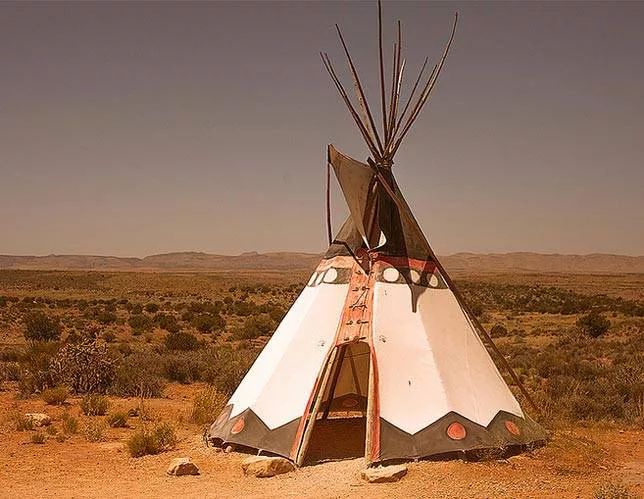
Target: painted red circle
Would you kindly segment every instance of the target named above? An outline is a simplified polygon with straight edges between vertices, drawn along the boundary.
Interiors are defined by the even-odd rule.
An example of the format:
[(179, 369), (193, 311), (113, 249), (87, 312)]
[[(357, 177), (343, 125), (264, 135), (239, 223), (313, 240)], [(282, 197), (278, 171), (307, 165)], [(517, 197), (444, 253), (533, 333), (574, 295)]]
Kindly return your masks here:
[(241, 432), (244, 429), (245, 423), (244, 417), (239, 418), (234, 424), (231, 429), (231, 433), (233, 434), (237, 434)]
[(504, 421), (504, 425), (507, 430), (507, 431), (516, 436), (519, 436), (521, 433), (521, 431), (517, 424), (512, 421), (508, 420)]
[(461, 423), (457, 422), (453, 422), (448, 426), (447, 430), (447, 434), (451, 439), (456, 440), (461, 440), (465, 438), (467, 434), (465, 427)]

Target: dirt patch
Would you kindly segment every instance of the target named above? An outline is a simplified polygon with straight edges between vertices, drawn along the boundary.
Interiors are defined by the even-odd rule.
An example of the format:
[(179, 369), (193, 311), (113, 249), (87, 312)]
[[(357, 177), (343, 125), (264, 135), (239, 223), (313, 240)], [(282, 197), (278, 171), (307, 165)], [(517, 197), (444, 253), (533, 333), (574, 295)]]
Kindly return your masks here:
[[(611, 482), (624, 483), (635, 494), (643, 495), (644, 432), (611, 428), (578, 428), (573, 431), (558, 431), (549, 445), (533, 452), (500, 461), (478, 462), (447, 461), (410, 463), (408, 476), (396, 484), (368, 484), (359, 478), (364, 465), (363, 458), (323, 463), (302, 468), (295, 472), (268, 479), (245, 478), (240, 465), (246, 454), (217, 452), (203, 444), (200, 427), (186, 422), (192, 396), (201, 387), (172, 385), (167, 391), (167, 398), (148, 400), (147, 405), (157, 418), (174, 422), (178, 428), (179, 444), (175, 450), (163, 454), (134, 459), (129, 456), (124, 445), (138, 423), (131, 421), (131, 428), (109, 429), (104, 442), (90, 443), (80, 433), (61, 443), (50, 437), (44, 445), (31, 444), (29, 432), (15, 432), (7, 418), (12, 410), (46, 412), (52, 416), (56, 425), (65, 411), (77, 415), (82, 426), (86, 420), (78, 413), (78, 399), (72, 399), (66, 407), (51, 407), (36, 399), (17, 400), (12, 392), (0, 392), (0, 442), (3, 450), (0, 454), (0, 488), (3, 497), (31, 497), (49, 495), (64, 497), (203, 497), (206, 493), (219, 497), (436, 497), (447, 498), (470, 497), (544, 498), (590, 497), (600, 485)], [(170, 477), (164, 472), (172, 458), (190, 456), (200, 469), (200, 476)], [(111, 399), (111, 407), (123, 409), (136, 405), (137, 399)]]

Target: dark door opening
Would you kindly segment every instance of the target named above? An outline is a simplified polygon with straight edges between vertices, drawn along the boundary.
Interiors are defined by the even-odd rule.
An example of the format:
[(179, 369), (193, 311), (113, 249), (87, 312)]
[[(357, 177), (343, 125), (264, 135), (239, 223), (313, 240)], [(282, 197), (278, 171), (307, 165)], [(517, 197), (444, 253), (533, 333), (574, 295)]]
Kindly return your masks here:
[(330, 371), (321, 404), (317, 413), (305, 457), (304, 463), (309, 464), (327, 460), (347, 459), (365, 456), (366, 421), (370, 360), (370, 347), (365, 341), (337, 346), (338, 351)]

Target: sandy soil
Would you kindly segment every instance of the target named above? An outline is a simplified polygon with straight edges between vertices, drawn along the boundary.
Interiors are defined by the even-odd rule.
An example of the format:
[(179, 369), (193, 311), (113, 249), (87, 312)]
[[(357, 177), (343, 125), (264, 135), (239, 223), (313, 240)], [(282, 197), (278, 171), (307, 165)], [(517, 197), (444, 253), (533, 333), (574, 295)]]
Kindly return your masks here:
[[(185, 422), (196, 387), (170, 387), (168, 398), (149, 401), (149, 408), (159, 418), (178, 422), (180, 441), (177, 449), (167, 453), (135, 459), (129, 457), (123, 443), (134, 429), (110, 429), (104, 442), (90, 443), (80, 434), (60, 443), (51, 438), (43, 445), (30, 443), (30, 432), (16, 432), (7, 421), (11, 411), (40, 411), (49, 413), (56, 422), (65, 410), (78, 415), (78, 400), (72, 400), (66, 408), (46, 406), (39, 400), (18, 401), (11, 391), (0, 392), (0, 497), (7, 497), (254, 497), (435, 497), (440, 498), (481, 497), (581, 498), (592, 497), (599, 486), (610, 482), (625, 484), (636, 497), (644, 495), (644, 431), (609, 428), (578, 428), (572, 431), (557, 431), (549, 445), (532, 453), (500, 461), (469, 463), (459, 461), (410, 463), (408, 476), (394, 484), (367, 484), (358, 477), (365, 463), (360, 459), (330, 462), (302, 468), (293, 473), (268, 479), (245, 478), (239, 465), (246, 455), (237, 453), (225, 454), (204, 446), (197, 426)], [(172, 458), (190, 456), (201, 470), (201, 475), (194, 477), (168, 477), (164, 472)], [(112, 401), (112, 407), (125, 408), (135, 406), (136, 400), (119, 399)], [(81, 426), (89, 420), (81, 418)]]

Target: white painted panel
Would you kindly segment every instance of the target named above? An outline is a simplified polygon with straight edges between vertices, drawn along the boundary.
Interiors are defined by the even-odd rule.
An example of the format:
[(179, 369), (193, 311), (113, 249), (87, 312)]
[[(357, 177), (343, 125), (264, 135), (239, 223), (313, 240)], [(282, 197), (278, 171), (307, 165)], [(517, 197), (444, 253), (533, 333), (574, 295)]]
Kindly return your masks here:
[(257, 399), (251, 406), (255, 412), (269, 428), (273, 429), (301, 416), (304, 412), (318, 375), (322, 368), (325, 357), (334, 345), (334, 341), (348, 290), (348, 284), (335, 285), (323, 283), (317, 287), (318, 291), (313, 302), (302, 318), (292, 339), (286, 347), (281, 358)]
[(238, 414), (250, 406), (269, 428), (273, 429), (302, 416), (316, 379), (326, 356), (332, 347), (348, 288), (348, 284), (337, 285), (324, 283), (317, 286), (305, 289), (230, 400), (234, 403), (233, 414)]
[(498, 412), (502, 410), (524, 417), (521, 408), (502, 377), (476, 332), (460, 307), (456, 298), (450, 289), (432, 290), (420, 297), (419, 307), (426, 329), (427, 337), (437, 360), (451, 409), (476, 423), (487, 426)]
[(289, 344), (299, 329), (303, 319), (317, 297), (320, 287), (305, 287), (288, 312), (233, 394), (229, 402), (233, 407), (231, 416), (235, 416), (250, 407), (259, 395), (280, 361)]
[(375, 287), (374, 302), (374, 348), (377, 357), (380, 415), (390, 423), (411, 434), (415, 433), (446, 413), (449, 409), (438, 369), (425, 335), (421, 313), (412, 313), (411, 298), (408, 286), (403, 284), (388, 284), (377, 282)]
[(452, 411), (486, 427), (500, 409), (522, 416), (520, 407), (499, 373), (489, 355), (449, 289), (425, 289), (419, 298), (417, 312), (412, 312), (410, 288), (406, 285), (377, 282), (374, 299), (374, 326), (375, 348), (378, 359), (380, 406), (382, 418), (412, 435)]

